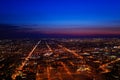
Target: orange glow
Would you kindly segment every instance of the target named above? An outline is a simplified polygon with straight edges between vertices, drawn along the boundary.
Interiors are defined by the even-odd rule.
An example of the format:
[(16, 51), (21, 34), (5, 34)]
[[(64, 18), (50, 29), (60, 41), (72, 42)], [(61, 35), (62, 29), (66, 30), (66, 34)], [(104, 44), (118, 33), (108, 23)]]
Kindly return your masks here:
[(59, 79), (62, 80), (63, 80), (61, 75), (62, 74), (58, 73)]
[(49, 51), (53, 51), (51, 48), (47, 43), (46, 41), (47, 48), (48, 46)]
[(63, 62), (60, 62), (64, 69), (65, 69), (66, 73), (72, 77), (72, 75), (68, 68), (66, 66)]
[(48, 80), (52, 80), (50, 78), (50, 67), (48, 65), (47, 70), (47, 74)]
[(72, 61), (69, 62), (73, 67), (74, 65)]
[(17, 68), (18, 69), (14, 71), (16, 72), (12, 75), (13, 80), (15, 80), (16, 76), (18, 76), (19, 75), (18, 70), (22, 70), (24, 66), (31, 56), (34, 51), (40, 43), (42, 41), (38, 41), (38, 43), (34, 46), (32, 50), (25, 59), (22, 63), (22, 65)]
[(40, 69), (40, 65), (38, 65), (37, 68), (36, 79), (37, 80), (41, 80), (40, 75), (38, 71)]
[(75, 56), (81, 59), (82, 59), (84, 58), (73, 51), (67, 48), (62, 46), (63, 45), (57, 45), (62, 48), (66, 51), (70, 52), (71, 53)]
[(105, 64), (102, 65), (98, 68), (102, 68), (101, 69), (105, 71), (103, 72), (109, 72), (109, 70), (104, 67), (108, 66), (110, 64), (114, 63), (120, 60), (120, 58), (117, 58), (117, 59)]

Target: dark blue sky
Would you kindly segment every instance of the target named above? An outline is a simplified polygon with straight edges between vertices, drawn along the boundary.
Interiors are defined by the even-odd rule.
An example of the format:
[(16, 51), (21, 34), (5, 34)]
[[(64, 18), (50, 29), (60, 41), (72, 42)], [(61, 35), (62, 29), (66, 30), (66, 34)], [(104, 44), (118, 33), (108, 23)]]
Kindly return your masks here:
[[(109, 28), (110, 26), (112, 30), (114, 26), (115, 27), (119, 29), (120, 27), (120, 0), (0, 0), (0, 23), (3, 24), (21, 25), (19, 26), (28, 25), (23, 27), (27, 27), (37, 29), (37, 31), (38, 33), (40, 28), (40, 32), (42, 27), (42, 32), (46, 32), (57, 33), (55, 32), (51, 32), (54, 31), (51, 29), (56, 28), (53, 30), (57, 30), (60, 28), (61, 28), (61, 32), (64, 28), (70, 29), (68, 30), (69, 32), (72, 28), (74, 31), (72, 32), (76, 34), (79, 33), (80, 31), (77, 31), (77, 33), (75, 33), (76, 31), (76, 28), (80, 28), (78, 29), (82, 30), (83, 27), (84, 28), (83, 31), (91, 31), (92, 33), (92, 30), (89, 30), (95, 28), (95, 30), (96, 30), (102, 27), (101, 32), (104, 27)], [(107, 31), (112, 34), (111, 30)], [(75, 29), (73, 29), (74, 27)], [(34, 31), (36, 31), (35, 29)], [(46, 30), (47, 29), (49, 30)]]

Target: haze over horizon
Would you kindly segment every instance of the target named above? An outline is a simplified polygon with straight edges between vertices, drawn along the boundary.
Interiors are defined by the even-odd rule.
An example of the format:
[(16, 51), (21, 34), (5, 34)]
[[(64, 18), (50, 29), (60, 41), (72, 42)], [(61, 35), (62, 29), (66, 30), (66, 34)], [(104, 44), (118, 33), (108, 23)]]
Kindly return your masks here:
[(28, 34), (34, 36), (36, 35), (43, 36), (43, 34), (48, 35), (48, 36), (51, 35), (60, 36), (58, 35), (67, 36), (80, 36), (105, 35), (120, 35), (120, 4), (119, 6), (120, 1), (118, 0), (73, 0), (19, 0), (21, 1), (13, 0), (1, 0), (0, 3), (0, 31), (1, 37), (4, 36), (8, 36), (14, 34), (18, 34), (23, 35), (27, 33)]

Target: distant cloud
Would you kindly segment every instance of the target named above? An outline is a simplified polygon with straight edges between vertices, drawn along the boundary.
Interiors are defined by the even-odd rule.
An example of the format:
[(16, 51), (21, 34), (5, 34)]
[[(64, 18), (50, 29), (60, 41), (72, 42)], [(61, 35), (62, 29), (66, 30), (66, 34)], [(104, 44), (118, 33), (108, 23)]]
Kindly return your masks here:
[(7, 24), (0, 24), (0, 38), (16, 38), (27, 37), (31, 37), (29, 36), (33, 34), (28, 32), (30, 31), (28, 30), (33, 30), (30, 28), (26, 28), (19, 26), (15, 26)]
[(93, 27), (95, 26), (91, 27), (80, 27), (77, 25), (76, 27), (68, 28), (70, 27), (65, 28), (61, 27), (62, 28), (58, 27), (59, 28), (55, 27), (57, 28), (44, 27), (42, 24), (40, 27), (40, 25), (36, 28), (34, 28), (36, 25), (33, 25), (34, 27), (28, 27), (31, 25), (15, 26), (7, 24), (0, 24), (0, 37), (3, 38), (15, 38), (13, 37), (18, 38), (31, 38), (40, 37), (38, 38), (43, 37), (62, 37), (73, 36), (71, 37), (76, 36), (91, 36), (96, 35), (94, 36), (105, 35), (110, 35), (108, 36), (115, 35), (120, 35), (120, 28), (119, 26), (111, 27), (107, 26), (103, 27), (104, 26), (100, 27), (101, 26)]

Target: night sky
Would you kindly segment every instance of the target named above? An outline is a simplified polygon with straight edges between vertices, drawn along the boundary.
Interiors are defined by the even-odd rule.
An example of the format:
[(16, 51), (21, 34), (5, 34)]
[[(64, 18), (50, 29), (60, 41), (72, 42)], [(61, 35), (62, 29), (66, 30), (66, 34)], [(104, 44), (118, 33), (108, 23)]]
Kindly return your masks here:
[(15, 33), (22, 35), (23, 35), (23, 31), (26, 35), (26, 33), (30, 33), (35, 34), (32, 36), (38, 35), (40, 36), (45, 34), (50, 35), (69, 35), (73, 36), (97, 35), (120, 35), (120, 0), (0, 0), (0, 34), (5, 34), (0, 36), (4, 36), (8, 35), (7, 32), (14, 34)]

